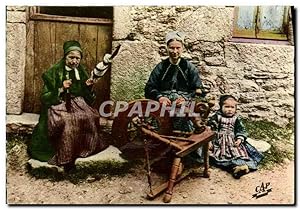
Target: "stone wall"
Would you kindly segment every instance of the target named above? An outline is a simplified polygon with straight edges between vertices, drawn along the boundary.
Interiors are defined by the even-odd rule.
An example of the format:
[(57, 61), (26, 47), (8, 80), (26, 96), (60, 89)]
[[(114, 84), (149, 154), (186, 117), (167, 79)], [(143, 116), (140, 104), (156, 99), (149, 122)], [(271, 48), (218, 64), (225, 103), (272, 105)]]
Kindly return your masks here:
[(26, 48), (26, 7), (13, 7), (8, 6), (6, 9), (7, 20), (6, 25), (6, 75), (6, 112), (9, 114), (18, 114), (22, 113), (22, 110), (25, 86), (24, 82), (25, 72)]
[[(153, 6), (134, 6), (130, 7), (114, 7), (113, 46), (122, 43), (122, 48), (112, 64), (111, 87), (111, 99), (116, 100), (124, 100), (128, 101), (144, 97), (143, 89), (150, 73), (156, 64), (167, 55), (164, 40), (166, 32), (173, 30), (178, 30), (186, 33), (186, 39), (184, 56), (197, 66), (203, 82), (205, 86), (210, 87), (211, 95), (219, 96), (223, 93), (229, 93), (238, 97), (240, 102), (240, 113), (247, 118), (273, 121), (280, 125), (285, 125), (290, 121), (294, 121), (294, 46), (270, 44), (236, 43), (230, 41), (233, 18), (233, 7), (217, 6), (163, 6), (159, 7)], [(6, 105), (8, 114), (20, 114), (23, 110), (25, 61), (26, 55), (26, 7), (17, 6), (15, 7), (9, 6), (5, 9), (7, 13), (6, 36), (6, 87)]]
[(175, 6), (151, 7), (136, 6), (132, 7), (115, 7), (114, 16), (113, 47), (121, 42), (122, 48), (112, 65), (111, 98), (115, 100), (131, 100), (143, 97), (143, 89), (150, 73), (154, 67), (166, 54), (166, 47), (164, 41), (165, 34), (172, 30), (178, 30), (186, 33), (186, 39), (184, 56), (197, 66), (203, 82), (205, 86), (210, 87), (211, 95), (219, 96), (224, 93), (234, 94), (240, 101), (239, 111), (243, 117), (260, 120), (272, 121), (283, 126), (294, 119), (294, 46), (286, 45), (246, 43), (238, 43), (230, 42), (233, 19), (233, 7), (191, 6)]

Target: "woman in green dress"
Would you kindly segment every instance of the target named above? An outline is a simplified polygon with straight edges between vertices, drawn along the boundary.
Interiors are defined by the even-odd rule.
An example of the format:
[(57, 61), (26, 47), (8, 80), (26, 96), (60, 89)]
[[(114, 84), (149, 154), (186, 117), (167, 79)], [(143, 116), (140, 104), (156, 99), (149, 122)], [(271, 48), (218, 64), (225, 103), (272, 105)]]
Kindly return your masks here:
[[(42, 161), (46, 161), (50, 164), (62, 166), (67, 170), (74, 166), (76, 158), (90, 156), (103, 150), (108, 146), (100, 132), (100, 125), (99, 121), (100, 117), (98, 111), (92, 108), (91, 105), (95, 99), (95, 95), (92, 89), (94, 82), (88, 75), (83, 65), (80, 63), (82, 58), (82, 50), (78, 41), (66, 41), (63, 46), (64, 56), (59, 62), (43, 73), (42, 77), (44, 84), (41, 95), (42, 109), (40, 115), (39, 122), (33, 132), (32, 140), (29, 147), (29, 152), (32, 158)], [(101, 77), (109, 67), (102, 62), (96, 66), (97, 72), (101, 72)], [(105, 62), (110, 62), (107, 58)]]

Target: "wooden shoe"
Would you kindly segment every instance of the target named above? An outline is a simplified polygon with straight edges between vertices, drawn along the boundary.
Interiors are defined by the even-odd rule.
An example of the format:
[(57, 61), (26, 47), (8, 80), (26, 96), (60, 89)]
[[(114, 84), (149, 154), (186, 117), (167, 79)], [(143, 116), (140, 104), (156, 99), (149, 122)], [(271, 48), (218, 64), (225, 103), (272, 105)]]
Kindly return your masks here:
[(249, 173), (249, 169), (247, 165), (240, 165), (242, 166), (237, 166), (233, 168), (233, 172), (232, 174), (234, 178), (238, 179), (242, 176), (248, 173)]

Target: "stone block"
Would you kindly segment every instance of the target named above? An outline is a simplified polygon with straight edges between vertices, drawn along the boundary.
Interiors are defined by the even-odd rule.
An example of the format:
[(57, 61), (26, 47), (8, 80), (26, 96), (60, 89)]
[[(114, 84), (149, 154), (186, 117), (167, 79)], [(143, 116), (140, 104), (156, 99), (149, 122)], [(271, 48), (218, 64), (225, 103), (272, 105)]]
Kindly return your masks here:
[(33, 130), (33, 129), (38, 122), (39, 116), (38, 114), (26, 113), (24, 113), (20, 115), (6, 115), (6, 132), (8, 133), (27, 134), (31, 134)]
[(161, 60), (159, 53), (159, 46), (154, 42), (141, 42), (137, 41), (131, 42), (127, 41), (122, 43), (122, 46), (118, 56), (116, 56), (112, 64), (111, 87), (111, 98), (114, 100), (121, 100), (130, 101), (135, 99), (144, 98), (144, 88), (150, 74), (153, 69)]
[(7, 49), (6, 53), (7, 57), (6, 70), (6, 86), (7, 84), (6, 90), (7, 90), (6, 94), (7, 102), (6, 100), (7, 113), (14, 114), (18, 114), (22, 113), (22, 109), (24, 96), (25, 80), (25, 69), (26, 47), (26, 25), (18, 23), (7, 23)]
[[(83, 169), (82, 173), (86, 173), (84, 169), (89, 169), (86, 171), (92, 170), (93, 168), (100, 172), (111, 172), (111, 170), (116, 170), (124, 168), (125, 164), (127, 167), (128, 161), (120, 157), (120, 153), (121, 153), (118, 149), (110, 145), (107, 149), (99, 153), (86, 158), (77, 158), (75, 163), (76, 171), (79, 172)], [(49, 173), (49, 175), (54, 175), (58, 173), (63, 173), (64, 171), (63, 167), (48, 164), (47, 162), (42, 162), (38, 160), (33, 159), (29, 159), (27, 163), (30, 167), (32, 175), (33, 174)], [(108, 169), (107, 167), (112, 167)]]
[(26, 23), (26, 12), (20, 11), (7, 11), (7, 22), (10, 23)]
[(225, 44), (225, 60), (228, 67), (232, 68), (236, 67), (248, 69), (250, 73), (254, 72), (259, 73), (259, 72), (264, 74), (269, 73), (273, 73), (290, 74), (294, 72), (294, 46), (278, 45), (257, 44), (245, 43), (235, 43), (229, 42)]
[(28, 8), (28, 6), (7, 6), (6, 9), (8, 11), (26, 11), (26, 8)]
[(224, 63), (224, 57), (221, 55), (215, 55), (217, 56), (213, 56), (207, 57), (206, 55), (204, 59), (207, 65), (218, 66), (223, 65)]
[(114, 8), (114, 15), (113, 22), (114, 20), (113, 33), (113, 40), (117, 40), (124, 39), (132, 32), (131, 12), (130, 14), (131, 8), (132, 7), (127, 7), (117, 6), (115, 7)]
[(113, 162), (119, 164), (124, 164), (128, 162), (127, 160), (123, 159), (120, 155), (121, 153), (119, 149), (115, 147), (110, 145), (108, 148), (103, 151), (99, 153), (86, 158), (78, 158), (75, 163), (77, 167), (77, 165), (80, 167), (88, 167), (92, 166), (101, 162)]
[(268, 142), (261, 140), (257, 140), (249, 138), (247, 138), (247, 142), (249, 143), (256, 148), (259, 152), (264, 153), (262, 152), (267, 152), (271, 147), (271, 146)]
[(261, 90), (260, 88), (255, 81), (251, 80), (242, 79), (244, 80), (240, 80), (239, 83), (239, 87), (241, 92), (257, 92)]
[(51, 165), (46, 162), (42, 162), (38, 160), (33, 159), (29, 159), (28, 162), (27, 162), (30, 167), (31, 170), (44, 169), (46, 171), (62, 173), (64, 172), (64, 169), (62, 167), (54, 166), (56, 165)]
[(216, 42), (225, 40), (229, 40), (231, 35), (231, 31), (233, 19), (233, 8), (223, 7), (222, 6), (216, 7), (209, 6), (205, 7), (199, 7), (195, 10), (189, 10), (185, 12), (178, 14), (177, 22), (176, 25), (176, 29), (182, 31), (186, 32), (187, 36), (187, 42), (204, 41)]

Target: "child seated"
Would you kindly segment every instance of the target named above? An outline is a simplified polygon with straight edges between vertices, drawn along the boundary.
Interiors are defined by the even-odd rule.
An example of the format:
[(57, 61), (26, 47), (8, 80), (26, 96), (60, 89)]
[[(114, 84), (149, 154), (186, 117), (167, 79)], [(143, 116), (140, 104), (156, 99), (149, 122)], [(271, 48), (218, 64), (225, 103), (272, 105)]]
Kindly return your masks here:
[(224, 95), (220, 97), (219, 104), (221, 109), (211, 116), (208, 122), (208, 126), (217, 132), (216, 138), (212, 141), (210, 146), (212, 163), (219, 167), (220, 167), (231, 172), (234, 178), (238, 179), (242, 176), (250, 172), (250, 170), (256, 170), (258, 163), (262, 160), (263, 156), (262, 154), (258, 152), (255, 148), (246, 141), (247, 135), (245, 128), (242, 122), (240, 117), (236, 114), (237, 106), (237, 101), (235, 97), (231, 95)]

